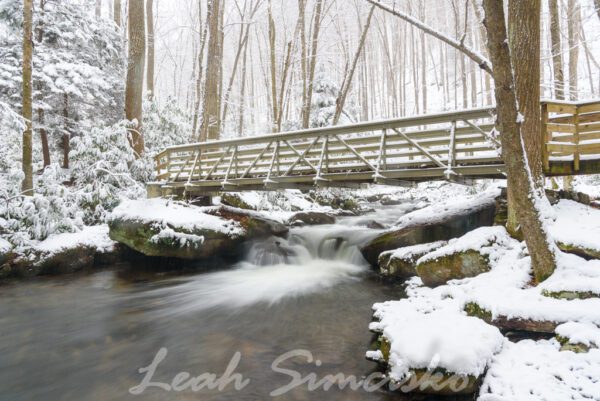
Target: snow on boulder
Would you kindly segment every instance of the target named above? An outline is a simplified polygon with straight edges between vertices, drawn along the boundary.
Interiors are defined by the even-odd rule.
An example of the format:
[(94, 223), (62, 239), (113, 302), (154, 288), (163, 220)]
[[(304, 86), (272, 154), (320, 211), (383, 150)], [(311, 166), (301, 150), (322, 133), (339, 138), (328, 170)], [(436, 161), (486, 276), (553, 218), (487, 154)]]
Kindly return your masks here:
[(586, 353), (560, 352), (560, 345), (556, 340), (540, 341), (525, 340), (517, 343), (507, 343), (502, 351), (497, 355), (493, 359), (481, 387), (478, 401), (554, 401), (577, 400), (598, 400), (600, 392), (600, 382), (598, 378), (600, 371), (600, 350), (593, 349)]
[(493, 225), (496, 211), (496, 198), (501, 195), (501, 190), (497, 188), (492, 188), (479, 195), (468, 197), (460, 196), (447, 201), (435, 204), (407, 214), (401, 217), (394, 227), (380, 234), (363, 247), (361, 251), (366, 260), (376, 267), (379, 255), (383, 252), (409, 246), (442, 240), (448, 240), (465, 234), (479, 227)]
[(494, 355), (501, 351), (506, 341), (498, 329), (476, 318), (466, 316), (457, 311), (447, 310), (437, 310), (429, 313), (417, 310), (412, 303), (403, 300), (387, 306), (386, 311), (378, 316), (382, 319), (374, 324), (382, 334), (380, 352), (370, 352), (368, 357), (384, 359), (387, 364), (389, 378), (395, 383), (403, 383), (402, 391), (413, 391), (440, 394), (466, 394), (476, 392), (478, 380), (485, 372)]
[(565, 299), (583, 299), (596, 297), (600, 297), (600, 260), (586, 260), (576, 255), (561, 253), (558, 256), (557, 267), (551, 276), (538, 286), (544, 295), (556, 298)]
[(448, 243), (445, 241), (437, 241), (430, 243), (422, 244), (400, 248), (395, 250), (383, 252), (379, 257), (379, 261), (380, 273), (385, 276), (403, 279), (409, 278), (417, 275), (416, 270), (416, 264), (417, 260), (426, 254), (436, 250)]
[(7, 241), (0, 237), (0, 278), (4, 277), (9, 275), (10, 271), (9, 266), (3, 266), (11, 259), (12, 251), (12, 245)]
[(245, 239), (273, 235), (280, 235), (288, 230), (282, 224), (265, 218), (255, 212), (223, 206), (219, 207), (197, 207), (185, 203), (161, 199), (146, 199), (122, 202), (112, 213), (109, 223), (111, 238), (147, 256), (171, 257), (185, 259), (202, 259), (214, 256), (234, 256), (239, 253), (239, 244)]
[(551, 236), (563, 251), (573, 253), (588, 258), (593, 258), (600, 259), (600, 210), (582, 204), (571, 200), (561, 200), (553, 207), (556, 213), (556, 218), (554, 222), (550, 224), (549, 231)]
[(555, 331), (557, 335), (557, 340), (562, 344), (561, 351), (586, 352), (591, 348), (600, 348), (600, 328), (593, 324), (584, 322), (568, 322), (558, 326)]
[(492, 227), (482, 227), (472, 231), (457, 239), (452, 239), (444, 246), (423, 256), (417, 261), (416, 272), (426, 286), (433, 287), (442, 285), (453, 279), (461, 279), (469, 277), (473, 277), (490, 270), (490, 256), (503, 247), (509, 246), (510, 238), (504, 227), (496, 226)]

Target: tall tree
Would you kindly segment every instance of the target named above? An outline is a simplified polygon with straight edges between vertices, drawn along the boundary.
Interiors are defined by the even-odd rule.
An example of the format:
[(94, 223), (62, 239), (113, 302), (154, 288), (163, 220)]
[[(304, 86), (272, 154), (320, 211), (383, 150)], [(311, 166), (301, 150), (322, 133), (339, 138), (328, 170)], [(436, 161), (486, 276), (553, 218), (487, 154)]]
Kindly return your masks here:
[[(51, 164), (49, 145), (48, 140), (48, 134), (45, 125), (45, 109), (40, 105), (37, 109), (37, 115), (39, 122), (39, 131), (42, 148), (43, 162), (43, 167), (45, 168)], [(46, 0), (40, 0), (39, 5), (39, 10), (41, 17), (36, 28), (36, 41), (39, 47), (42, 45), (44, 30), (43, 22), (44, 20), (44, 11)], [(42, 85), (39, 83), (35, 86), (38, 91), (42, 91)]]
[(579, 4), (577, 0), (568, 0), (568, 33), (569, 55), (569, 62), (568, 66), (569, 76), (569, 94), (570, 100), (578, 100), (578, 71), (579, 49), (579, 26), (581, 22), (581, 14)]
[(210, 0), (209, 7), (209, 14), (207, 18), (208, 24), (208, 47), (206, 77), (204, 83), (203, 115), (200, 133), (200, 141), (215, 140), (219, 138), (220, 116), (219, 88), (221, 65), (221, 60), (219, 56), (221, 52), (219, 48), (221, 44), (220, 26), (221, 0)]
[[(522, 120), (519, 116), (518, 87), (513, 74), (513, 67), (523, 60), (512, 61), (516, 56), (510, 53), (506, 31), (503, 2), (495, 0), (484, 0), (485, 24), (487, 31), (489, 54), (492, 62), (495, 85), (495, 95), (497, 107), (497, 122), (501, 135), (503, 157), (507, 170), (508, 186), (518, 189), (513, 192), (516, 210), (530, 255), (536, 281), (541, 282), (551, 275), (556, 265), (556, 246), (550, 242), (542, 220), (540, 207), (549, 206), (542, 189), (536, 186), (530, 171), (523, 138), (523, 127)], [(536, 35), (536, 28), (523, 22), (520, 30), (513, 30), (512, 36), (521, 41), (517, 36), (528, 37)], [(531, 0), (511, 0), (513, 7), (524, 10), (531, 5)], [(537, 81), (530, 85), (537, 86)], [(527, 30), (534, 29), (533, 33)], [(515, 72), (520, 68), (515, 68)]]
[(22, 188), (23, 194), (29, 196), (33, 194), (33, 176), (32, 153), (32, 91), (33, 47), (32, 27), (33, 23), (33, 0), (24, 0), (23, 19), (23, 61), (22, 104), (22, 114), (26, 125), (23, 133), (22, 156), (22, 168), (24, 175), (22, 183)]
[(155, 58), (155, 49), (154, 26), (153, 0), (147, 0), (146, 7), (147, 38), (147, 64), (146, 87), (148, 92), (148, 96), (151, 101), (154, 96), (154, 80)]
[(564, 100), (564, 80), (563, 63), (560, 24), (560, 17), (558, 4), (558, 0), (549, 0), (548, 4), (550, 16), (550, 33), (552, 54), (554, 85), (554, 96), (559, 100)]
[[(516, 94), (519, 106), (519, 111), (524, 117), (521, 127), (521, 131), (528, 161), (534, 183), (541, 188), (544, 182), (541, 155), (542, 139), (540, 133), (541, 128), (540, 95), (540, 51), (541, 47), (540, 30), (541, 0), (532, 0), (526, 1), (510, 0), (508, 8), (508, 32), (511, 55), (515, 61), (513, 65)], [(518, 235), (520, 226), (517, 214), (514, 192), (521, 189), (510, 185), (508, 191), (508, 209), (507, 230), (514, 235)]]
[(142, 111), (146, 46), (144, 0), (129, 0), (128, 27), (129, 43), (127, 76), (126, 81), (125, 108), (126, 118), (131, 121), (136, 121), (135, 125), (130, 130), (130, 143), (136, 153), (136, 157), (140, 157), (144, 151), (144, 141), (142, 128)]
[(310, 112), (312, 99), (312, 95), (314, 90), (314, 81), (317, 59), (318, 46), (321, 23), (321, 17), (323, 0), (316, 0), (314, 11), (313, 19), (312, 36), (310, 54), (308, 73), (308, 78), (307, 95), (304, 103), (302, 107), (302, 124), (303, 128), (308, 128), (310, 120)]

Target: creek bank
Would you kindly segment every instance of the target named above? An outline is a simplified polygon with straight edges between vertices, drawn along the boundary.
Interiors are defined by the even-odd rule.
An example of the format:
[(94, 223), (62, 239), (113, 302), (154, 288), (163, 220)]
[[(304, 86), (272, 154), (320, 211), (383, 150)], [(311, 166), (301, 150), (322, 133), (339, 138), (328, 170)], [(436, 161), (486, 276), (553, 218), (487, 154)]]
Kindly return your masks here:
[(85, 227), (79, 232), (71, 233), (55, 234), (20, 253), (14, 252), (0, 267), (0, 278), (18, 277), (23, 278), (45, 275), (68, 274), (91, 267), (112, 264), (121, 259), (124, 250), (122, 246), (109, 238), (107, 225)]

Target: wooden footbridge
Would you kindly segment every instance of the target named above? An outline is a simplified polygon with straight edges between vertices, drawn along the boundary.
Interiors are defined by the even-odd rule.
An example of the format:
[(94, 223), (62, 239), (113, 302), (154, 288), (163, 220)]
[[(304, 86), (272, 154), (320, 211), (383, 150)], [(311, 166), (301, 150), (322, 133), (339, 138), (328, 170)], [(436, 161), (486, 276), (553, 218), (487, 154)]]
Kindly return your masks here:
[[(461, 182), (482, 178), (503, 178), (504, 174), (499, 133), (494, 128), (495, 108), (491, 107), (362, 123), (182, 145), (167, 148), (156, 155), (156, 182), (149, 184), (149, 196), (175, 194), (209, 194), (222, 191), (269, 190), (284, 188), (313, 188), (317, 186), (333, 186), (352, 187), (362, 183), (375, 183), (391, 185), (411, 185), (418, 181), (445, 180)], [(542, 154), (545, 173), (549, 176), (600, 173), (600, 101), (577, 103), (548, 101), (542, 103)]]

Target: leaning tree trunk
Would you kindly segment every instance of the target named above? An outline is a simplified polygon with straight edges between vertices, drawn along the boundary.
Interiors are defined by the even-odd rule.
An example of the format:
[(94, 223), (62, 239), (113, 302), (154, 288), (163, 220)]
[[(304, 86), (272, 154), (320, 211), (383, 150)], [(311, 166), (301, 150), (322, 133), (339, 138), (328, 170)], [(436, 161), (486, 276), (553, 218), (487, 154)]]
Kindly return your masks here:
[(138, 159), (144, 152), (144, 140), (142, 130), (142, 111), (144, 80), (145, 57), (146, 49), (144, 0), (129, 0), (128, 32), (129, 38), (128, 65), (126, 83), (125, 105), (126, 119), (132, 121), (136, 121), (130, 132), (129, 141)]
[(22, 183), (22, 190), (24, 195), (33, 195), (33, 176), (32, 153), (32, 77), (33, 39), (32, 35), (33, 13), (33, 0), (24, 0), (23, 19), (23, 60), (22, 103), (22, 114), (26, 125), (23, 133), (22, 162), (22, 168), (24, 175)]
[(151, 101), (154, 96), (154, 80), (155, 58), (155, 51), (154, 26), (153, 0), (147, 0), (146, 7), (147, 35), (147, 65), (146, 86), (148, 93), (148, 97)]
[[(541, 207), (549, 207), (548, 202), (541, 189), (536, 187), (534, 179), (530, 173), (522, 136), (522, 125), (517, 104), (517, 96), (513, 71), (513, 65), (508, 45), (504, 15), (503, 2), (495, 0), (484, 0), (485, 24), (487, 31), (489, 53), (493, 67), (493, 75), (495, 83), (495, 93), (497, 108), (497, 123), (501, 136), (503, 152), (503, 158), (506, 165), (509, 186), (518, 190), (513, 192), (517, 214), (531, 258), (532, 265), (536, 281), (541, 282), (550, 276), (556, 267), (556, 247), (549, 239), (542, 220)], [(517, 6), (527, 7), (531, 0), (511, 0), (515, 2), (525, 3)], [(528, 31), (518, 31), (514, 34), (526, 36)]]
[(370, 10), (359, 40), (359, 44), (355, 54), (350, 68), (346, 77), (344, 78), (343, 85), (336, 100), (336, 107), (332, 122), (332, 125), (336, 125), (338, 122), (343, 110), (347, 96), (350, 90), (355, 70), (360, 56), (362, 52), (371, 23), (372, 16), (376, 7), (373, 5)]

